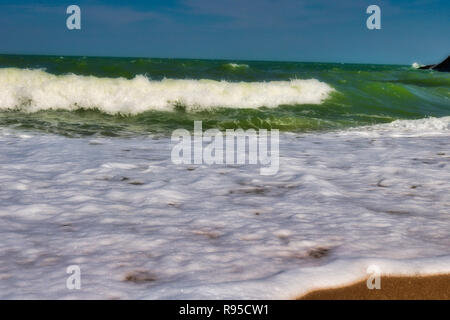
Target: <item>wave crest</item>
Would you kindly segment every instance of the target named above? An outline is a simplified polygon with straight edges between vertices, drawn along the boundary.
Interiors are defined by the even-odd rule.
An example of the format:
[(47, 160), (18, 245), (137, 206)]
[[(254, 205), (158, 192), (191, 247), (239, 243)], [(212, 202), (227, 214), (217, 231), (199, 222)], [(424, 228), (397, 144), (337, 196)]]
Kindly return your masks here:
[(250, 67), (246, 64), (240, 64), (232, 63), (228, 63), (222, 66), (226, 67), (224, 68), (235, 69), (247, 69)]
[(82, 108), (87, 109), (96, 108), (106, 113), (113, 114), (136, 114), (150, 110), (167, 111), (172, 111), (181, 105), (185, 110), (222, 107), (229, 108), (251, 108), (268, 107), (273, 108), (282, 105), (311, 104), (320, 104), (335, 90), (327, 84), (314, 79), (302, 80), (255, 82), (234, 82), (210, 80), (166, 79), (159, 81), (151, 80), (144, 76), (139, 75), (132, 79), (118, 78), (100, 78), (92, 76), (83, 76), (71, 74), (65, 75), (54, 75), (41, 70), (35, 70), (11, 68), (0, 69), (0, 110), (17, 109), (28, 112), (56, 109), (74, 110)]

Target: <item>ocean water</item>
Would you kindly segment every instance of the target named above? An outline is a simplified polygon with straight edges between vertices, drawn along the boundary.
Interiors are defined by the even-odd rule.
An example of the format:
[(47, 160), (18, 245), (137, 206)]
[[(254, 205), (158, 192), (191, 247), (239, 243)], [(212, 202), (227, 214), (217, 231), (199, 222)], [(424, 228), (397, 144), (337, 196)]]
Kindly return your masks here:
[(449, 114), (450, 80), (448, 74), (430, 71), (418, 70), (408, 66), (361, 65), (314, 63), (231, 61), (161, 59), (18, 56), (0, 56), (0, 125), (41, 131), (69, 136), (118, 136), (154, 133), (167, 134), (179, 127), (192, 129), (193, 120), (202, 120), (205, 128), (256, 128), (277, 129), (288, 132), (302, 132), (335, 130), (381, 123), (387, 123), (400, 119), (419, 119), (429, 117), (442, 117)]
[[(406, 66), (279, 62), (117, 58), (16, 56), (2, 55), (0, 64), (0, 298), (99, 298), (103, 299), (214, 298), (293, 298), (314, 289), (346, 284), (366, 277), (368, 266), (377, 265), (383, 274), (428, 274), (450, 272), (450, 75)], [(194, 120), (202, 120), (204, 128), (280, 129), (280, 170), (275, 176), (259, 176), (259, 167), (250, 165), (175, 165), (171, 160), (171, 132), (179, 127), (192, 130)], [(82, 290), (67, 290), (68, 265), (81, 266)]]

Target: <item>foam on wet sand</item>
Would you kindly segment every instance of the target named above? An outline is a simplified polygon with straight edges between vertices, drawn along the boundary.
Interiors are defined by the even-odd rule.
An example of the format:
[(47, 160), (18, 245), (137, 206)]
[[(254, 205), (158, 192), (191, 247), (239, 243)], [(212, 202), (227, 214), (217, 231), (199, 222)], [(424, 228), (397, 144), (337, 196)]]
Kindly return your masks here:
[[(100, 298), (105, 299), (154, 298), (232, 298), (294, 298), (316, 289), (346, 285), (367, 278), (367, 266), (378, 265), (385, 274), (404, 275), (426, 275), (450, 272), (449, 167), (450, 158), (448, 126), (421, 126), (419, 131), (410, 126), (392, 126), (388, 128), (314, 134), (281, 134), (280, 139), (280, 172), (275, 176), (260, 176), (256, 166), (175, 166), (170, 159), (171, 144), (169, 138), (142, 137), (130, 138), (71, 138), (3, 129), (0, 135), (2, 150), (0, 157), (0, 297), (5, 299), (18, 298)], [(66, 290), (66, 267), (79, 264), (82, 275), (82, 291)]]

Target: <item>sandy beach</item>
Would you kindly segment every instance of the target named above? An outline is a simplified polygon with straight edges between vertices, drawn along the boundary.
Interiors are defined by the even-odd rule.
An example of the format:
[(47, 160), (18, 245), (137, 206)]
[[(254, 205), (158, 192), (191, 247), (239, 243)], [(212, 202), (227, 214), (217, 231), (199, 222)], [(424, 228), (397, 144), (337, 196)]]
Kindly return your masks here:
[(359, 282), (343, 287), (313, 291), (297, 299), (302, 300), (412, 300), (446, 300), (450, 299), (450, 274), (440, 274), (442, 275), (424, 276), (390, 276), (382, 277), (381, 282), (381, 289), (375, 289), (369, 290), (366, 285), (366, 281)]

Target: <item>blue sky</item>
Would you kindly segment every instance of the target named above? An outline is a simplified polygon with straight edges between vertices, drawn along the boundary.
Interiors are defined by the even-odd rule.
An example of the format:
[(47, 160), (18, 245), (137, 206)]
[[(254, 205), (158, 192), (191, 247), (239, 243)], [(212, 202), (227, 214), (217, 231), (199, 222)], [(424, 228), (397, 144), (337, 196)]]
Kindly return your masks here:
[[(45, 1), (1, 0), (0, 5), (0, 53), (111, 56), (137, 56), (150, 57), (273, 60), (409, 64), (416, 61), (425, 64), (439, 61), (450, 54), (450, 0), (379, 1), (349, 0), (222, 0), (108, 1)], [(82, 29), (69, 31), (66, 27), (66, 8), (73, 3), (81, 7)], [(371, 3), (381, 7), (381, 30), (367, 30), (366, 25), (366, 9)]]

